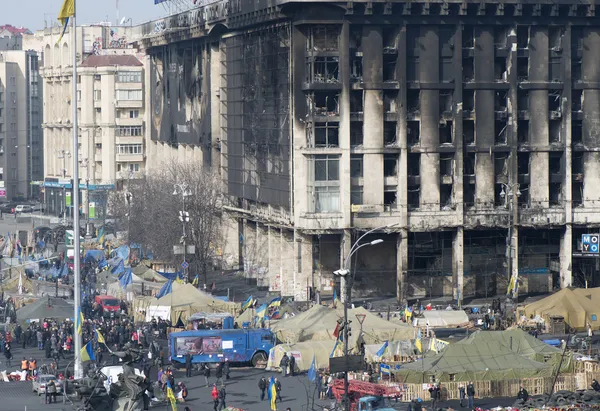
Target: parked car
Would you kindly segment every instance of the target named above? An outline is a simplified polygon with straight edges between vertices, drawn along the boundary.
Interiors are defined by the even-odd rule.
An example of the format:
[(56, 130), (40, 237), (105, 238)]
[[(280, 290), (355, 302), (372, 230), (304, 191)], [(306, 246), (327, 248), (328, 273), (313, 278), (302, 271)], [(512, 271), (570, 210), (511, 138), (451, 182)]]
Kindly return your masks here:
[(0, 205), (0, 211), (3, 213), (12, 213), (14, 208), (18, 205), (15, 203), (2, 203), (4, 204)]
[(15, 207), (15, 212), (18, 213), (29, 213), (33, 212), (33, 208), (31, 207), (33, 206), (20, 204)]
[(33, 392), (38, 394), (38, 396), (44, 394), (46, 389), (46, 384), (52, 380), (55, 382), (57, 393), (62, 393), (62, 383), (56, 376), (49, 374), (43, 374), (36, 377), (33, 382)]

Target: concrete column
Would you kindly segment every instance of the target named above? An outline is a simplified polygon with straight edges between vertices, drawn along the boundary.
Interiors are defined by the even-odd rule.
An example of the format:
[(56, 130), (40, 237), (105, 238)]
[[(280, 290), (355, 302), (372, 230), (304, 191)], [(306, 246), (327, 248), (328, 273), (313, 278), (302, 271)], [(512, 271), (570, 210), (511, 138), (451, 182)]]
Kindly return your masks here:
[[(291, 30), (292, 38), (292, 43), (290, 52), (291, 66), (293, 82), (293, 90), (292, 97), (293, 103), (291, 107), (292, 113), (291, 117), (292, 121), (292, 133), (291, 137), (292, 141), (293, 149), (292, 153), (294, 170), (292, 174), (293, 182), (293, 186), (296, 192), (302, 194), (293, 196), (294, 221), (296, 225), (300, 224), (299, 216), (304, 213), (308, 212), (312, 212), (309, 205), (313, 202), (312, 198), (308, 199), (304, 193), (308, 193), (307, 185), (310, 181), (311, 175), (309, 168), (309, 163), (301, 150), (307, 146), (306, 131), (306, 117), (308, 113), (307, 109), (306, 96), (302, 89), (302, 85), (306, 78), (306, 36), (299, 26), (292, 26)], [(344, 138), (344, 134), (340, 128), (340, 144), (343, 144)], [(341, 181), (344, 181), (344, 174), (340, 173)], [(307, 194), (311, 196), (314, 194)]]
[[(460, 225), (464, 225), (464, 164), (463, 133), (463, 108), (462, 104), (463, 98), (463, 85), (461, 80), (462, 76), (462, 52), (460, 48), (455, 47), (453, 51), (454, 75), (455, 82), (454, 95), (455, 103), (453, 106), (453, 136), (453, 140), (456, 148), (455, 159), (453, 188), (454, 196), (453, 201), (456, 206), (456, 214)], [(462, 24), (456, 24), (453, 36), (454, 44), (462, 44)]]
[(256, 253), (255, 268), (258, 287), (268, 289), (269, 281), (269, 255), (268, 232), (268, 227), (258, 224), (257, 223), (256, 232)]
[[(421, 148), (426, 152), (422, 152), (420, 162), (421, 200), (420, 209), (425, 210), (439, 210), (440, 195), (439, 154), (439, 122), (440, 118), (439, 105), (439, 90), (433, 90), (421, 89), (420, 107), (421, 111)], [(420, 82), (425, 83), (439, 83), (439, 38), (436, 26), (422, 26), (421, 33), (421, 50), (419, 58), (420, 64)]]
[(565, 34), (563, 40), (563, 85), (563, 102), (562, 106), (563, 116), (563, 121), (561, 133), (564, 137), (565, 147), (564, 161), (565, 167), (563, 183), (563, 195), (564, 201), (565, 223), (568, 227), (573, 223), (572, 204), (572, 130), (571, 126), (572, 122), (572, 105), (567, 102), (572, 102), (572, 79), (571, 66), (570, 62), (572, 57), (571, 44), (571, 25), (565, 26)]
[[(352, 236), (350, 230), (345, 230), (341, 236), (340, 245), (340, 268), (344, 268), (345, 261), (350, 252), (352, 245)], [(345, 284), (345, 280), (342, 276), (340, 283), (341, 284), (340, 291), (340, 298), (342, 302), (347, 301), (346, 289)], [(351, 261), (349, 261), (347, 268), (351, 271)]]
[[(598, 112), (600, 112), (600, 90), (596, 89), (585, 89), (583, 101), (583, 138), (586, 149), (591, 150), (596, 150), (600, 148), (600, 127), (598, 124)], [(597, 84), (600, 80), (600, 66), (597, 57), (600, 52), (600, 32), (595, 28), (586, 28), (584, 31), (584, 41), (582, 61), (583, 80), (588, 83)], [(584, 154), (584, 178), (583, 199), (585, 207), (597, 207), (600, 200), (600, 190), (597, 188), (600, 184), (600, 156), (598, 152), (588, 152)]]
[(221, 159), (220, 156), (221, 155), (219, 147), (215, 143), (218, 139), (222, 140), (222, 134), (221, 122), (222, 118), (220, 113), (221, 103), (221, 71), (225, 69), (221, 62), (221, 56), (219, 43), (215, 42), (207, 47), (206, 54), (210, 56), (208, 60), (210, 65), (209, 77), (205, 82), (210, 91), (210, 126), (212, 143), (210, 148), (211, 152), (211, 162), (210, 166), (215, 170), (220, 170)]
[(312, 285), (312, 235), (305, 235), (296, 230), (295, 235), (295, 242), (296, 262), (295, 269), (296, 271), (294, 289), (294, 295), (295, 301), (309, 301), (309, 290)]
[(561, 288), (572, 287), (572, 236), (572, 225), (566, 225), (561, 237), (560, 246), (560, 284)]
[(401, 305), (406, 303), (408, 294), (407, 291), (408, 255), (408, 229), (403, 229), (398, 233), (397, 240), (397, 302)]
[[(383, 150), (383, 124), (384, 120), (383, 99), (383, 91), (381, 90), (383, 57), (383, 40), (380, 26), (364, 26), (362, 43), (363, 53), (363, 81), (365, 85), (364, 96), (364, 141), (363, 148), (368, 149), (374, 149), (379, 151)], [(363, 160), (367, 167), (363, 167), (364, 184), (363, 189), (363, 204), (383, 204), (384, 181), (383, 174), (383, 156), (382, 152), (364, 154)]]
[(223, 262), (227, 268), (239, 268), (239, 264), (241, 259), (240, 250), (240, 241), (241, 235), (237, 218), (236, 218), (229, 214), (225, 213), (222, 219), (222, 223), (223, 257), (224, 261)]
[[(530, 114), (531, 145), (533, 149), (530, 155), (530, 175), (536, 182), (529, 185), (531, 206), (548, 208), (549, 204), (549, 155), (547, 149), (549, 145), (548, 90), (530, 90)], [(549, 77), (548, 67), (549, 47), (547, 27), (531, 26), (529, 54), (530, 58), (529, 65), (529, 78), (531, 82), (547, 82)]]
[[(401, 28), (398, 38), (398, 54), (396, 62), (396, 74), (399, 84), (400, 89), (398, 95), (397, 133), (400, 150), (400, 154), (398, 168), (398, 177), (397, 202), (400, 213), (400, 227), (404, 228), (408, 226), (407, 189), (407, 178), (408, 180), (407, 167), (408, 152), (407, 145), (407, 124), (406, 101), (407, 97), (406, 68), (406, 64), (405, 59), (406, 55), (406, 25)], [(401, 293), (397, 292), (398, 298), (400, 298)]]
[[(495, 90), (476, 89), (475, 94), (475, 113), (490, 113), (490, 115), (477, 115), (475, 122), (475, 142), (477, 149), (475, 165), (475, 200), (476, 206), (491, 207), (494, 203), (494, 196), (495, 174), (493, 157), (490, 150), (495, 144), (495, 118), (494, 114), (495, 102)], [(474, 59), (475, 63), (475, 81), (485, 83), (494, 83), (494, 58), (495, 54), (493, 28), (481, 26), (475, 33)]]
[(245, 278), (252, 280), (251, 281), (256, 279), (255, 271), (256, 253), (256, 239), (255, 224), (247, 219), (243, 219), (243, 243), (244, 265), (244, 274)]
[(282, 267), (283, 267), (281, 279), (281, 292), (283, 296), (294, 296), (294, 283), (296, 256), (294, 245), (294, 236), (292, 231), (282, 230), (281, 241), (282, 253)]
[(270, 292), (281, 292), (280, 284), (280, 280), (282, 272), (282, 266), (281, 239), (281, 235), (279, 231), (269, 226), (268, 231), (269, 265), (268, 276), (269, 280), (268, 284)]
[(340, 107), (339, 145), (342, 150), (340, 162), (340, 202), (341, 210), (344, 210), (342, 226), (347, 227), (351, 225), (351, 207), (350, 195), (351, 191), (350, 166), (350, 60), (350, 28), (348, 22), (343, 22), (339, 38), (339, 67), (340, 79), (342, 87), (339, 103)]
[(453, 295), (455, 300), (462, 304), (464, 297), (464, 229), (460, 226), (454, 234), (452, 253), (453, 262), (452, 266), (453, 274)]
[(511, 265), (512, 270), (510, 274), (509, 280), (514, 276), (518, 276), (519, 265), (519, 261), (518, 257), (519, 253), (518, 241), (519, 235), (518, 233), (519, 229), (516, 225), (513, 229), (512, 240), (512, 252), (508, 252), (509, 257), (512, 260)]

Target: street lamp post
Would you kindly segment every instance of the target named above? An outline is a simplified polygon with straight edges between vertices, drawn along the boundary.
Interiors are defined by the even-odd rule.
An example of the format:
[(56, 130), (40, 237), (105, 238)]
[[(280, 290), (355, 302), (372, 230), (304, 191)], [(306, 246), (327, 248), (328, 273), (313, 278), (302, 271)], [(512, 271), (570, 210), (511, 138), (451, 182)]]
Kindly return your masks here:
[(186, 183), (176, 183), (174, 187), (173, 195), (182, 195), (182, 209), (179, 213), (179, 218), (182, 223), (182, 233), (181, 242), (183, 246), (183, 260), (182, 267), (184, 270), (184, 274), (185, 278), (189, 281), (188, 274), (188, 264), (186, 260), (187, 256), (186, 233), (186, 223), (189, 222), (189, 214), (186, 210), (186, 197), (191, 196), (191, 191)]
[[(63, 150), (58, 150), (58, 158), (62, 160), (63, 164), (62, 173), (63, 179), (65, 179), (67, 170), (66, 165), (67, 158), (71, 157), (70, 151), (62, 149)], [(63, 224), (66, 225), (66, 215), (67, 211), (66, 202), (66, 185), (63, 184), (63, 198), (62, 202), (63, 210)], [(74, 182), (73, 184), (79, 184)]]
[[(360, 240), (368, 234), (377, 230), (389, 227), (389, 226), (374, 229), (366, 233), (358, 239), (352, 247), (344, 262), (344, 267), (341, 269), (334, 272), (334, 274), (339, 275), (342, 279), (341, 283), (345, 290), (346, 295), (350, 295), (349, 287), (350, 283), (346, 278), (350, 272), (348, 268), (351, 257), (363, 247), (375, 245), (382, 243), (383, 239), (377, 239), (367, 243), (359, 244)], [(348, 341), (349, 333), (348, 306), (350, 302), (348, 299), (342, 302), (344, 309), (344, 326), (343, 330), (344, 348), (345, 367), (344, 378), (344, 406), (346, 411), (350, 410), (348, 398), (348, 371), (349, 363), (348, 365), (349, 345)]]
[[(504, 200), (504, 207), (509, 209), (508, 230), (508, 235), (506, 240), (507, 252), (507, 267), (509, 284), (513, 280), (512, 259), (513, 247), (514, 209), (514, 204), (513, 206), (514, 199), (520, 197), (521, 194), (518, 183), (511, 184), (501, 183), (502, 189), (499, 196)], [(512, 296), (516, 301), (518, 298), (518, 274), (516, 274), (514, 280), (514, 287), (512, 291)]]

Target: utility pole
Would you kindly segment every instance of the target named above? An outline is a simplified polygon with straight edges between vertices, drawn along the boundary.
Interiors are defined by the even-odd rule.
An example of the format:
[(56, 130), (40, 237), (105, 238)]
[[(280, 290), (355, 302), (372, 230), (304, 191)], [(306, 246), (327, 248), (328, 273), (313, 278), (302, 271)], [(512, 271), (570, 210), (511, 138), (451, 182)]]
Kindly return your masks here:
[[(58, 158), (62, 160), (63, 165), (62, 170), (62, 176), (65, 180), (67, 171), (66, 164), (67, 158), (71, 157), (70, 151), (62, 149), (63, 150), (58, 150)], [(63, 198), (62, 202), (63, 216), (63, 225), (66, 225), (66, 216), (67, 212), (66, 201), (66, 186), (67, 185), (63, 184)]]
[(189, 264), (186, 260), (187, 258), (186, 230), (186, 223), (190, 221), (189, 214), (186, 209), (186, 198), (192, 195), (186, 183), (175, 183), (174, 188), (173, 196), (181, 194), (182, 198), (182, 209), (179, 213), (179, 219), (182, 223), (182, 232), (181, 243), (183, 246), (183, 258), (182, 267), (184, 271), (184, 276), (188, 282), (191, 282), (189, 278), (188, 279), (189, 274), (188, 270)]
[(512, 265), (513, 251), (514, 209), (514, 202), (521, 194), (518, 183), (512, 184), (501, 183), (502, 189), (499, 196), (504, 200), (504, 207), (509, 210), (508, 226), (508, 230), (506, 242), (507, 268), (507, 277), (509, 281), (509, 285), (514, 281), (514, 287), (512, 290), (512, 297), (518, 304), (518, 274), (513, 275), (513, 269)]

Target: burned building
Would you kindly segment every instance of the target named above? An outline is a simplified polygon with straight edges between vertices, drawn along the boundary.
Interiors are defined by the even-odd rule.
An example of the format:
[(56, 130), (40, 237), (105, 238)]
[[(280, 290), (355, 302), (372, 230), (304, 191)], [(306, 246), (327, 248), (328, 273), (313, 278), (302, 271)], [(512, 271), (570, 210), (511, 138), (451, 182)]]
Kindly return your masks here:
[(156, 163), (165, 152), (201, 152), (198, 161), (221, 171), (229, 199), (226, 256), (238, 263), (258, 285), (304, 300), (312, 288), (327, 292), (335, 285), (334, 270), (339, 269), (357, 238), (373, 228), (384, 227), (364, 239), (384, 241), (362, 249), (351, 258), (355, 294), (397, 295), (398, 300), (442, 296), (459, 299), (505, 292), (510, 274), (519, 274), (521, 294), (580, 284), (594, 278), (595, 264), (574, 255), (581, 234), (600, 222), (600, 154), (600, 70), (595, 60), (600, 53), (600, 29), (594, 3), (552, 2), (404, 2), (267, 0), (251, 2), (232, 0), (215, 2), (141, 27), (140, 47), (148, 54), (152, 113), (149, 164)]

